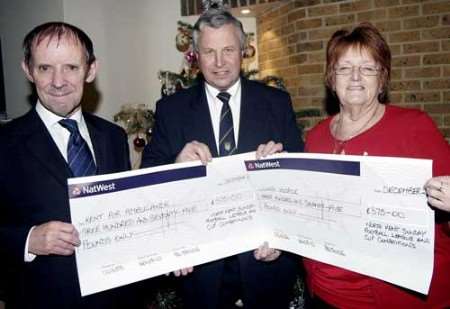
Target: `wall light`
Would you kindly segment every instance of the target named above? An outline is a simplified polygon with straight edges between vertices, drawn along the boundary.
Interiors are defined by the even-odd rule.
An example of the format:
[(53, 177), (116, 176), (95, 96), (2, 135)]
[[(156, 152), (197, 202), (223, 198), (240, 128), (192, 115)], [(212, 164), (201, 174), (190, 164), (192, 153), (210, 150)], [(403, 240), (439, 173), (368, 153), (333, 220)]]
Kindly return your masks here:
[(242, 9), (241, 12), (243, 15), (247, 15), (247, 14), (251, 13), (251, 10), (246, 8), (247, 9)]

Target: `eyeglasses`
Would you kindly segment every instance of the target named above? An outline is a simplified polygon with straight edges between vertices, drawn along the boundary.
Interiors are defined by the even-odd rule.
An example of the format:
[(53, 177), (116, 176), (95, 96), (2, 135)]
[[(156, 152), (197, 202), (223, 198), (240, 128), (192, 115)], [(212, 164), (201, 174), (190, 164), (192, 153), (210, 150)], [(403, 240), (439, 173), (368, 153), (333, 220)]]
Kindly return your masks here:
[(338, 75), (349, 75), (353, 73), (353, 68), (357, 68), (362, 75), (367, 76), (375, 76), (379, 74), (380, 69), (375, 66), (367, 65), (359, 66), (355, 66), (346, 65), (342, 66), (339, 66), (335, 68), (335, 74)]

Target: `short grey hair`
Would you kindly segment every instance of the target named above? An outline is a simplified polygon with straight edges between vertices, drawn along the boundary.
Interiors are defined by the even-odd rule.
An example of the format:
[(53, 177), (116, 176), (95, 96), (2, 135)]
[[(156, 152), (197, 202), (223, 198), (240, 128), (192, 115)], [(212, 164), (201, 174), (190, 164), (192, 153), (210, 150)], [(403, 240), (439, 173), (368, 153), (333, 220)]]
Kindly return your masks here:
[(195, 24), (193, 30), (193, 47), (195, 51), (199, 52), (198, 46), (200, 33), (202, 29), (206, 26), (211, 27), (217, 29), (225, 25), (231, 24), (238, 30), (239, 34), (240, 44), (240, 48), (242, 52), (246, 46), (246, 35), (243, 29), (242, 23), (230, 13), (223, 9), (210, 8), (201, 15)]

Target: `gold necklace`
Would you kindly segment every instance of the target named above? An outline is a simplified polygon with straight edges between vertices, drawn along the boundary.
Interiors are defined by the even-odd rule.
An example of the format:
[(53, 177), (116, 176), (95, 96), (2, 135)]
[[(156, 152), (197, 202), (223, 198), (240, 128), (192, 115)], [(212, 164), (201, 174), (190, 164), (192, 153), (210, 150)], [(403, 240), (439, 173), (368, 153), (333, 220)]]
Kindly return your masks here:
[(336, 126), (335, 133), (334, 135), (332, 134), (334, 145), (333, 150), (333, 154), (345, 154), (345, 148), (347, 141), (348, 141), (371, 127), (369, 125), (373, 119), (375, 119), (378, 115), (378, 109), (380, 104), (378, 102), (377, 104), (374, 111), (367, 121), (365, 121), (361, 127), (353, 133), (343, 139), (339, 139), (335, 137), (340, 135), (341, 132), (342, 134), (343, 120), (343, 116), (341, 112), (339, 115), (339, 119), (337, 120), (338, 122)]

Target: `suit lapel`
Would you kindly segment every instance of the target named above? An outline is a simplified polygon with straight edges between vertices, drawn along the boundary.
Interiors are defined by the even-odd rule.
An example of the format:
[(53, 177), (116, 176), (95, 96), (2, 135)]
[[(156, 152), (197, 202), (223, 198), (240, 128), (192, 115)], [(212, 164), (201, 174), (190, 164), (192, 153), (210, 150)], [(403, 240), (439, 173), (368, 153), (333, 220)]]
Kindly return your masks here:
[(216, 142), (215, 141), (211, 118), (206, 96), (204, 85), (202, 82), (197, 88), (193, 96), (193, 99), (190, 103), (191, 112), (191, 116), (187, 115), (186, 117), (185, 134), (187, 143), (195, 140), (207, 144), (210, 150), (213, 157), (218, 157)]
[(97, 168), (97, 175), (104, 174), (108, 172), (108, 167), (107, 160), (108, 156), (106, 139), (101, 129), (96, 125), (95, 121), (91, 118), (89, 114), (83, 114), (89, 133), (90, 138), (93, 146), (95, 159)]
[(71, 172), (66, 162), (41, 119), (40, 119), (35, 110), (32, 110), (28, 115), (27, 123), (31, 126), (29, 126), (30, 131), (27, 133), (28, 137), (25, 142), (25, 146), (28, 150), (30, 154), (34, 156), (49, 172), (54, 177), (63, 185), (67, 185), (67, 178), (71, 177)]
[(245, 78), (241, 78), (241, 102), (240, 121), (239, 130), (238, 149), (238, 153), (251, 151), (255, 151), (258, 145), (254, 145), (259, 140), (255, 137), (265, 131), (265, 123), (268, 119), (267, 114), (267, 110), (265, 102), (263, 101), (263, 97), (260, 96), (251, 89), (251, 85)]

